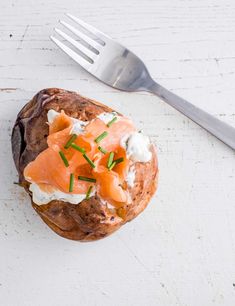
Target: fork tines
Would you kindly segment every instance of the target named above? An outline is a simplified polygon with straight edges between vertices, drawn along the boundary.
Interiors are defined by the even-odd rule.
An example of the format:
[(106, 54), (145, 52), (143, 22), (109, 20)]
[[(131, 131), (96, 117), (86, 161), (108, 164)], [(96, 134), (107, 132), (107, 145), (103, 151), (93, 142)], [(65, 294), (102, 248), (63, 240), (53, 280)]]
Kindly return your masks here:
[(68, 17), (78, 24), (82, 28), (86, 30), (89, 34), (95, 36), (92, 38), (80, 30), (81, 29), (76, 28), (68, 23), (60, 20), (60, 23), (68, 30), (76, 36), (80, 40), (76, 40), (61, 30), (57, 28), (53, 30), (62, 37), (79, 51), (79, 54), (58, 39), (54, 36), (50, 36), (51, 40), (59, 47), (68, 55), (83, 67), (83, 68), (88, 69), (95, 60), (99, 54), (106, 43), (108, 36), (103, 33), (95, 28), (76, 17), (70, 14), (66, 14)]

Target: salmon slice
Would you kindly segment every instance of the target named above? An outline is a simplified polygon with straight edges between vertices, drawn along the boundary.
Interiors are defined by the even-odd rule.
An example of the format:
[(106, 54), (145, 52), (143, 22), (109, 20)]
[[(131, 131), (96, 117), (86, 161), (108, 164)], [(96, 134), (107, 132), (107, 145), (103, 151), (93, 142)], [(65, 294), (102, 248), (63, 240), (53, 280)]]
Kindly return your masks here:
[[(49, 192), (54, 188), (56, 188), (65, 193), (69, 193), (70, 181), (70, 176), (72, 172), (75, 177), (72, 194), (85, 194), (91, 185), (95, 185), (98, 193), (101, 197), (109, 201), (118, 207), (128, 201), (128, 194), (124, 183), (129, 166), (129, 161), (124, 150), (120, 145), (121, 138), (125, 135), (135, 131), (133, 124), (130, 120), (124, 117), (118, 117), (117, 121), (109, 127), (98, 117), (85, 126), (83, 133), (77, 136), (73, 143), (84, 149), (89, 160), (94, 164), (94, 169), (91, 165), (84, 157), (83, 153), (74, 149), (74, 147), (64, 148), (65, 145), (71, 137), (71, 133), (73, 125), (73, 120), (62, 111), (49, 126), (49, 135), (47, 139), (48, 148), (39, 154), (36, 159), (28, 164), (24, 171), (24, 176), (29, 182), (38, 184), (40, 187)], [(114, 160), (121, 158), (123, 161), (114, 166), (112, 170), (107, 169), (107, 164), (110, 152), (114, 153)], [(96, 138), (104, 132), (107, 132), (107, 136), (98, 143), (94, 142)], [(91, 178), (95, 178), (96, 182), (89, 182), (78, 179), (78, 176)], [(108, 152), (106, 154), (102, 153), (98, 148), (99, 145)], [(61, 156), (61, 151), (68, 163), (67, 167)]]

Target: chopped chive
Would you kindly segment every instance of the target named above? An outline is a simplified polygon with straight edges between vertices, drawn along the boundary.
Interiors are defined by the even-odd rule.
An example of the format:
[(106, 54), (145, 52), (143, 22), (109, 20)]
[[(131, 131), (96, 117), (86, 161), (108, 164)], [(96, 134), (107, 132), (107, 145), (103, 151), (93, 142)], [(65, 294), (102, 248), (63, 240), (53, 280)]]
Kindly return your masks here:
[(65, 145), (64, 148), (67, 149), (68, 149), (75, 140), (77, 137), (77, 135), (75, 134), (73, 134)]
[(100, 146), (98, 146), (99, 151), (103, 153), (104, 154), (108, 153), (107, 152), (105, 149)]
[(90, 186), (86, 194), (86, 195), (85, 199), (89, 199), (91, 192), (93, 187), (91, 186)]
[(122, 157), (120, 158), (119, 158), (113, 161), (112, 164), (107, 168), (110, 170), (112, 170), (114, 167), (115, 166), (120, 163), (124, 161), (124, 158)]
[(110, 127), (115, 121), (116, 123), (117, 118), (118, 117), (114, 117), (112, 120), (107, 123), (107, 127)]
[(90, 182), (94, 182), (95, 184), (96, 180), (97, 179), (82, 176), (78, 176), (78, 179), (84, 181)]
[(108, 169), (110, 171), (113, 169), (116, 164), (115, 160)]
[(118, 164), (124, 161), (124, 158), (122, 157), (120, 158), (119, 158), (113, 161), (116, 163), (117, 164)]
[(107, 163), (107, 167), (110, 168), (111, 164), (112, 166), (114, 156), (114, 152), (110, 152)]
[(95, 168), (95, 165), (89, 158), (86, 154), (85, 152), (83, 155), (83, 156), (86, 160), (91, 166), (93, 168)]
[(85, 153), (85, 149), (83, 148), (82, 148), (74, 143), (73, 144), (72, 142), (71, 147), (78, 151), (82, 153)]
[(68, 161), (65, 156), (63, 152), (61, 151), (59, 151), (59, 154), (64, 163), (64, 164), (67, 168), (69, 165)]
[(108, 133), (109, 132), (105, 131), (97, 137), (94, 141), (97, 143), (98, 143), (108, 135)]
[(70, 174), (70, 181), (69, 188), (69, 192), (73, 192), (74, 180), (74, 174), (72, 174), (74, 173)]

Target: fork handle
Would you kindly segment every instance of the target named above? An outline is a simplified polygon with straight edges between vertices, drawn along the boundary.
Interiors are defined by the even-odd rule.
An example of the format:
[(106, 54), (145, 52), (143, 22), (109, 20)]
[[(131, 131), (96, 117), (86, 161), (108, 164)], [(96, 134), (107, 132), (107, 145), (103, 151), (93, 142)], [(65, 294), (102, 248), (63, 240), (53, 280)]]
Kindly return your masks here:
[(147, 92), (148, 91), (158, 96), (167, 103), (179, 111), (199, 125), (205, 129), (223, 142), (234, 150), (235, 150), (235, 128), (225, 123), (201, 109), (180, 97), (153, 81), (147, 88)]

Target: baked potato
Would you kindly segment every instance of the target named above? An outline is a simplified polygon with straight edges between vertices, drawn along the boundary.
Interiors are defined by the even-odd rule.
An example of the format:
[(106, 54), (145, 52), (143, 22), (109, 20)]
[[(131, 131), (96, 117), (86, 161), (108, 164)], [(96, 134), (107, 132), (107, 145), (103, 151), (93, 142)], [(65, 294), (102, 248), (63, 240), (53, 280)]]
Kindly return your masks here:
[[(19, 175), (19, 184), (25, 188), (26, 192), (30, 195), (33, 207), (47, 225), (54, 231), (61, 236), (69, 239), (83, 241), (93, 241), (107, 236), (114, 232), (123, 225), (134, 218), (145, 209), (157, 187), (158, 167), (156, 152), (154, 145), (150, 143), (149, 148), (151, 155), (150, 161), (144, 162), (140, 162), (136, 161), (131, 163), (131, 167), (135, 169), (135, 175), (133, 183), (131, 187), (126, 183), (122, 186), (129, 195), (129, 199), (127, 202), (114, 205), (101, 197), (100, 193), (96, 192), (91, 196), (84, 199), (78, 204), (73, 204), (66, 200), (55, 199), (45, 204), (41, 204), (35, 203), (29, 182), (24, 173), (27, 166), (31, 163), (44, 151), (48, 148), (48, 139), (50, 127), (48, 124), (47, 114), (51, 109), (59, 113), (62, 111), (68, 116), (72, 118), (76, 118), (84, 122), (90, 122), (99, 116), (100, 114), (114, 112), (109, 107), (90, 99), (81, 96), (77, 93), (55, 88), (51, 88), (42, 90), (33, 97), (32, 100), (25, 105), (18, 115), (12, 133), (12, 149), (15, 165)], [(121, 118), (121, 114), (115, 113)]]

